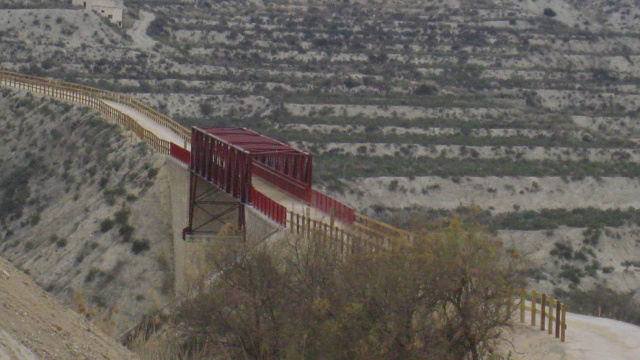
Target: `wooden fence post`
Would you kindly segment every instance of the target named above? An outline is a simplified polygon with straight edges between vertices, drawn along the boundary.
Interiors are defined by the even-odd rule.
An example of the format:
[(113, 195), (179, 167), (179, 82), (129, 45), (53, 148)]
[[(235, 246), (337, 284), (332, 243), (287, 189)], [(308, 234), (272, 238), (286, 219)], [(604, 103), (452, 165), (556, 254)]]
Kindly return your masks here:
[(543, 331), (545, 330), (545, 326), (546, 298), (546, 294), (544, 293), (542, 294), (541, 303), (541, 313), (540, 330)]
[(532, 290), (531, 297), (531, 325), (534, 326), (536, 325), (536, 314), (537, 296), (537, 292), (533, 291)]
[(552, 334), (553, 332), (552, 328), (553, 324), (552, 322), (553, 318), (553, 314), (554, 300), (552, 296), (550, 296), (549, 303), (548, 325), (548, 334)]
[(561, 309), (561, 304), (563, 304), (559, 301), (557, 301), (556, 304), (556, 310), (555, 337), (558, 338), (560, 337), (560, 329)]
[(306, 209), (306, 217), (305, 221), (307, 229), (307, 238), (310, 239), (311, 237), (311, 210), (308, 206)]
[(566, 312), (567, 308), (565, 304), (563, 304), (562, 307), (562, 312), (561, 331), (561, 342), (565, 342), (565, 338), (566, 322)]
[(520, 322), (523, 323), (526, 321), (525, 318), (525, 312), (526, 308), (525, 299), (525, 289), (521, 290), (520, 303)]

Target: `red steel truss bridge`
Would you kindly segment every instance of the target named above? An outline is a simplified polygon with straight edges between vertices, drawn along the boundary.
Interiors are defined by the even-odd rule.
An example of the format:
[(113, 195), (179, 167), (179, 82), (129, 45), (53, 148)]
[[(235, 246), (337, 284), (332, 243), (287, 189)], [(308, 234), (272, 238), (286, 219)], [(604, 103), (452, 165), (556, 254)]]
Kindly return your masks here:
[(194, 127), (190, 130), (128, 95), (93, 88), (77, 84), (0, 70), (0, 86), (21, 89), (90, 107), (130, 130), (156, 150), (184, 164), (190, 173), (187, 223), (183, 231), (183, 236), (209, 232), (212, 224), (224, 217), (228, 219), (233, 213), (235, 230), (243, 234), (247, 221), (245, 207), (250, 206), (262, 213), (278, 226), (296, 233), (318, 232), (333, 240), (342, 253), (364, 250), (377, 250), (390, 246), (390, 242), (411, 237), (409, 233), (357, 213), (354, 209), (329, 196), (314, 189), (312, 185), (312, 156), (288, 145), (245, 128), (218, 129)]

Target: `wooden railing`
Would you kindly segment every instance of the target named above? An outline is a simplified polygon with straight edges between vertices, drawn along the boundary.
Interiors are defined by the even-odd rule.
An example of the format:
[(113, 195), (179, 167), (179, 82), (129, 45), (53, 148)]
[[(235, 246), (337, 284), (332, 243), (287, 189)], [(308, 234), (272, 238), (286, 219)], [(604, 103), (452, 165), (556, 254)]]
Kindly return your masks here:
[(355, 213), (354, 227), (361, 232), (370, 235), (368, 236), (388, 239), (392, 239), (396, 241), (401, 241), (410, 242), (414, 237), (413, 233), (399, 229), (383, 222), (375, 220), (361, 214)]
[(371, 231), (367, 229), (350, 226), (343, 227), (335, 222), (332, 217), (329, 222), (330, 223), (312, 218), (309, 213), (305, 214), (300, 214), (289, 210), (287, 225), (293, 233), (308, 236), (322, 236), (329, 241), (335, 243), (331, 246), (338, 250), (343, 255), (364, 252), (379, 252), (392, 249), (400, 243), (401, 239), (385, 236), (375, 231)]
[(170, 129), (188, 143), (191, 139), (191, 131), (184, 127), (165, 115), (161, 114), (138, 100), (127, 95), (62, 81), (0, 70), (0, 82), (5, 82), (9, 86), (38, 92), (65, 100), (74, 101), (97, 109), (100, 100), (108, 100), (129, 106), (161, 125)]
[(99, 102), (96, 108), (101, 113), (135, 133), (138, 137), (144, 141), (157, 151), (163, 154), (170, 154), (171, 142), (159, 138), (152, 132), (143, 127), (135, 120), (129, 116), (107, 105), (103, 102)]
[[(565, 341), (565, 335), (567, 327), (566, 318), (567, 306), (562, 302), (555, 299), (551, 296), (533, 291), (521, 290), (520, 296), (519, 307), (520, 316), (519, 317), (521, 323), (527, 323), (526, 311), (530, 311), (530, 324), (535, 327), (538, 322), (541, 331), (547, 331), (550, 335), (555, 334), (555, 337), (560, 339), (561, 343)], [(527, 304), (528, 300), (530, 303), (529, 307)]]

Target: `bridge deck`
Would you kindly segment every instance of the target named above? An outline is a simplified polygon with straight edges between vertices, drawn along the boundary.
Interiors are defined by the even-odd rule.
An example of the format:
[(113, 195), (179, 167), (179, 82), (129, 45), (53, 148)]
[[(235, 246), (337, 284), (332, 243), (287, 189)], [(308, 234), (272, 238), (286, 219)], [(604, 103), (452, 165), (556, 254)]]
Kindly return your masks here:
[[(159, 124), (133, 108), (113, 101), (102, 100), (105, 104), (122, 112), (135, 120), (144, 128), (152, 132), (161, 139), (172, 142), (180, 146), (184, 147), (185, 141), (170, 129)], [(190, 150), (191, 147), (190, 143), (186, 143), (186, 149)]]

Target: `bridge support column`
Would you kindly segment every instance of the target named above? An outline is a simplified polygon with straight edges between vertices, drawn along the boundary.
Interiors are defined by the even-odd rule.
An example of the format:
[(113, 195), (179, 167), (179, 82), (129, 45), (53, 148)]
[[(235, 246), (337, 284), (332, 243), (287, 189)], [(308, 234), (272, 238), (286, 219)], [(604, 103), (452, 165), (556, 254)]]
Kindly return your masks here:
[(192, 173), (191, 174), (190, 181), (189, 204), (188, 225), (183, 235), (224, 235), (245, 236), (245, 210), (244, 205), (238, 200)]

